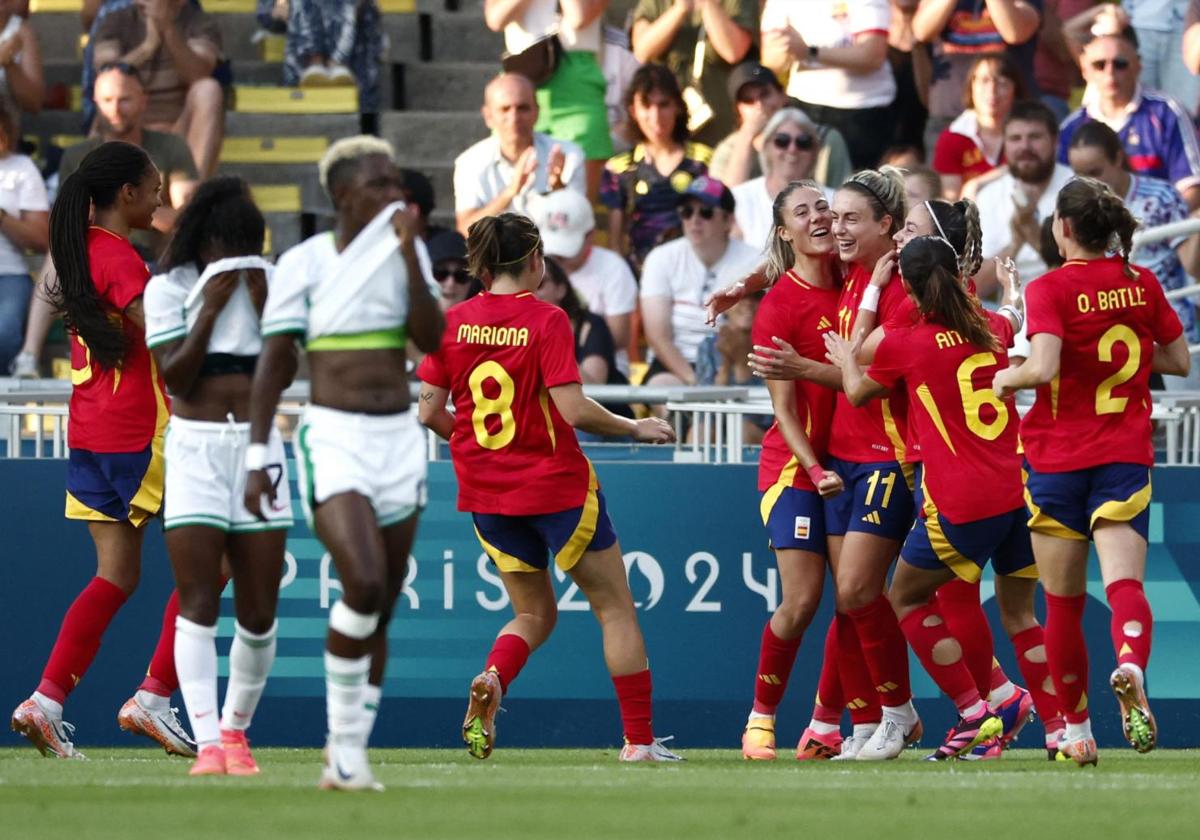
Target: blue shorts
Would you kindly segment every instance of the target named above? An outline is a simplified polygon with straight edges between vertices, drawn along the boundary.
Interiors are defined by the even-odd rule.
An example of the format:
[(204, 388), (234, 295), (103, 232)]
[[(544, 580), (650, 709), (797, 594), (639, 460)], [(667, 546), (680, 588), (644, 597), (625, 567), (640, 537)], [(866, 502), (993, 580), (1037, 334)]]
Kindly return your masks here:
[(979, 580), (984, 566), (990, 558), (997, 575), (1037, 579), (1025, 509), (1019, 508), (1010, 512), (960, 525), (955, 524), (946, 519), (935, 509), (926, 511), (927, 516), (919, 517), (901, 549), (901, 560), (915, 567), (932, 570), (948, 568), (961, 579), (973, 583)]
[(1036, 472), (1027, 461), (1023, 465), (1026, 504), (1030, 515), (1028, 524), (1031, 531), (1070, 540), (1089, 540), (1097, 519), (1126, 522), (1148, 542), (1149, 509), (1151, 498), (1150, 468), (1142, 464), (1122, 463), (1106, 464), (1082, 470), (1063, 472)]
[(139, 528), (159, 512), (162, 506), (164, 482), (163, 437), (157, 435), (143, 451), (128, 453), (97, 453), (81, 449), (70, 449), (67, 469), (65, 514), (68, 519), (107, 522), (126, 521)]
[(536, 572), (548, 569), (548, 554), (552, 554), (558, 567), (564, 571), (570, 570), (586, 552), (603, 550), (613, 545), (618, 540), (608, 514), (604, 497), (598, 489), (591, 489), (583, 506), (553, 513), (522, 516), (472, 513), (476, 534), (485, 552), (502, 572)]
[(825, 557), (827, 551), (823, 505), (823, 500), (817, 492), (788, 486), (775, 485), (764, 492), (760, 505), (760, 511), (768, 534), (770, 548), (777, 550), (798, 550), (812, 552)]
[(824, 499), (825, 527), (828, 536), (841, 536), (851, 531), (867, 533), (893, 540), (902, 540), (913, 525), (913, 496), (909, 480), (898, 462), (853, 463), (830, 457), (825, 464), (825, 469), (837, 473), (843, 480), (845, 488), (840, 494)]

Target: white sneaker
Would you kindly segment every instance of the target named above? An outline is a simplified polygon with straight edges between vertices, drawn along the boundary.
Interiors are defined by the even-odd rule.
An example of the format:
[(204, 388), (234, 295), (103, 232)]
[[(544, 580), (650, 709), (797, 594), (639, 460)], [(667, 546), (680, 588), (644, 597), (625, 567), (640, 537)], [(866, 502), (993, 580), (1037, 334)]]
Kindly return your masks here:
[(863, 747), (877, 730), (877, 728), (870, 731), (859, 734), (857, 731), (842, 741), (841, 753), (830, 760), (834, 761), (839, 761), (854, 760)]
[(327, 85), (340, 87), (345, 86), (352, 87), (357, 85), (356, 78), (350, 69), (343, 65), (339, 64), (332, 64), (326, 68), (327, 74)]
[(314, 64), (305, 68), (301, 73), (298, 82), (298, 86), (302, 88), (321, 87), (327, 87), (330, 83), (330, 77), (329, 72), (325, 66), (320, 64)]
[(881, 724), (870, 738), (863, 746), (855, 758), (861, 761), (877, 761), (894, 759), (898, 757), (906, 746), (919, 740), (923, 732), (923, 728), (919, 719), (912, 727), (907, 728), (901, 723), (885, 716)]
[(371, 771), (365, 746), (358, 744), (339, 744), (330, 738), (325, 751), (325, 763), (319, 783), (319, 788), (325, 790), (369, 791), (380, 792), (384, 791), (384, 786), (375, 780)]
[(29, 379), (38, 378), (39, 374), (38, 367), (38, 359), (34, 354), (26, 352), (21, 352), (11, 362), (9, 371), (12, 376), (19, 379)]
[(192, 758), (196, 756), (195, 743), (179, 721), (177, 714), (178, 709), (165, 704), (160, 707), (151, 707), (141, 704), (136, 695), (124, 704), (118, 714), (118, 724), (122, 730), (148, 737), (160, 744), (167, 753)]
[(651, 744), (645, 745), (625, 744), (619, 755), (619, 762), (640, 762), (644, 761), (663, 762), (685, 761), (686, 759), (674, 753), (664, 746), (664, 742), (672, 740), (674, 736), (669, 736), (662, 738), (655, 738)]

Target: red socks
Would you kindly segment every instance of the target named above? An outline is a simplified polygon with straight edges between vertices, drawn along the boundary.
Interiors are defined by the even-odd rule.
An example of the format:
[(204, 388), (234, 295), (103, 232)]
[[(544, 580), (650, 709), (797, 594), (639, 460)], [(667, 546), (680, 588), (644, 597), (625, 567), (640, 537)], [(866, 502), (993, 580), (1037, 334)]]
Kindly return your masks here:
[(485, 670), (495, 670), (501, 682), (502, 689), (506, 694), (509, 685), (518, 675), (526, 663), (531, 652), (528, 643), (521, 637), (515, 634), (503, 634), (497, 638), (486, 660)]
[(1151, 650), (1153, 619), (1142, 583), (1133, 579), (1121, 579), (1106, 587), (1106, 596), (1112, 612), (1111, 633), (1118, 664), (1130, 663), (1146, 670)]
[[(964, 662), (981, 696), (987, 697), (992, 686), (992, 673), (995, 661), (992, 634), (981, 604), (979, 583), (970, 583), (958, 578), (939, 587), (936, 594), (937, 611), (944, 621), (947, 631), (962, 647)], [(1007, 681), (1007, 676), (1000, 669), (1000, 685)]]
[(882, 716), (878, 695), (865, 660), (855, 623), (847, 614), (839, 613), (835, 619), (837, 631), (838, 668), (846, 706), (850, 713), (851, 721), (855, 725), (880, 723)]
[(953, 647), (957, 641), (951, 634), (936, 606), (932, 602), (911, 611), (900, 623), (904, 635), (926, 670), (935, 682), (961, 712), (980, 702), (981, 695), (966, 665), (962, 655), (957, 655), (951, 663), (938, 663), (938, 659), (943, 657), (935, 650), (938, 646)]
[(86, 672), (99, 649), (102, 635), (121, 606), (125, 603), (127, 596), (118, 586), (100, 577), (94, 577), (77, 597), (65, 614), (59, 634), (46, 664), (38, 691), (61, 704)]
[(848, 611), (855, 625), (863, 654), (881, 704), (890, 707), (901, 706), (912, 699), (909, 680), (907, 646), (904, 635), (901, 631), (894, 611), (886, 596), (881, 594), (867, 606)]
[(1038, 624), (1013, 636), (1011, 640), (1023, 679), (1032, 696), (1037, 714), (1047, 728), (1052, 727), (1059, 728), (1056, 722), (1062, 716), (1047, 662), (1043, 628)]
[(619, 703), (625, 740), (630, 744), (647, 745), (654, 742), (651, 720), (652, 716), (652, 683), (650, 669), (632, 674), (612, 677)]
[(175, 620), (179, 614), (179, 598), (177, 590), (173, 590), (164, 610), (162, 626), (156, 647), (145, 677), (138, 689), (163, 697), (170, 697), (179, 686), (174, 659)]
[(817, 721), (836, 726), (840, 723), (843, 707), (845, 703), (842, 684), (839, 671), (837, 629), (837, 616), (830, 621), (825, 639), (822, 663), (812, 717)]
[(1068, 723), (1079, 724), (1088, 720), (1087, 702), (1088, 660), (1082, 625), (1082, 620), (1087, 597), (1084, 593), (1077, 596), (1057, 596), (1047, 592), (1045, 596), (1047, 605), (1047, 616), (1044, 633), (1049, 670), (1053, 680), (1059, 707)]
[(762, 633), (758, 666), (755, 684), (753, 711), (758, 714), (773, 715), (785, 692), (792, 668), (803, 636), (790, 640), (779, 639), (773, 632), (768, 621)]

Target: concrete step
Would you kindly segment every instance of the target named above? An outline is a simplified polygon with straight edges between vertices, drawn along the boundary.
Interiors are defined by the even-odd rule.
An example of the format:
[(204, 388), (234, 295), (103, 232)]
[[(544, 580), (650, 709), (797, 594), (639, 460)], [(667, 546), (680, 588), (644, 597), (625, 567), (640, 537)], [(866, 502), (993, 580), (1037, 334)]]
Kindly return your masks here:
[(436, 62), (486, 61), (493, 60), (497, 62), (504, 49), (504, 40), (502, 34), (492, 32), (485, 27), (479, 10), (474, 10), (430, 16), (432, 47), (432, 60)]
[(299, 243), (303, 239), (301, 216), (293, 213), (265, 213), (265, 217), (269, 233), (268, 253), (275, 256)]
[(405, 64), (403, 70), (404, 109), (408, 110), (444, 112), (448, 111), (471, 112), (477, 113), (482, 104), (484, 88), (500, 69), (499, 63), (435, 62), (431, 63)]
[(471, 144), (486, 136), (487, 130), (478, 111), (465, 112), (403, 111), (384, 113), (381, 118), (380, 133), (396, 147), (398, 155), (409, 159), (440, 162), (447, 165), (452, 164), (455, 157)]
[[(358, 116), (354, 114), (281, 115), (275, 114), (254, 114), (230, 112), (226, 115), (226, 136), (326, 136), (332, 140), (360, 133), (360, 124)], [(43, 111), (37, 115), (25, 115), (22, 120), (22, 130), (24, 134), (46, 137), (57, 135), (72, 135), (80, 133), (80, 114), (67, 111)]]

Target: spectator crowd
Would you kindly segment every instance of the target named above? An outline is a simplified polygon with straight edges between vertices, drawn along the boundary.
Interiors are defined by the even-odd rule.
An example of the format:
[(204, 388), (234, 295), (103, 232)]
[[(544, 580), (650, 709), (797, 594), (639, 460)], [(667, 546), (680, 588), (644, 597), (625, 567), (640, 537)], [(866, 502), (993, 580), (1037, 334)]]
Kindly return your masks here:
[[(1200, 0), (483, 0), (483, 24), (503, 36), (502, 68), (482, 92), (481, 114), (488, 133), (460, 154), (453, 167), (453, 230), (432, 224), (436, 199), (428, 176), (405, 170), (406, 193), (420, 207), (433, 271), (448, 307), (480, 288), (466, 270), (464, 235), (477, 218), (512, 210), (536, 221), (553, 262), (544, 297), (564, 306), (576, 327), (585, 382), (736, 383), (747, 376), (742, 359), (754, 303), (748, 299), (714, 327), (704, 323), (703, 300), (760, 263), (772, 225), (772, 202), (788, 182), (811, 179), (831, 194), (852, 172), (891, 163), (907, 170), (909, 200), (971, 197), (980, 207), (985, 261), (976, 286), (985, 302), (997, 293), (992, 256), (1012, 257), (1027, 282), (1055, 261), (1043, 234), (1059, 189), (1076, 173), (1102, 179), (1151, 227), (1200, 214), (1200, 148), (1195, 127), (1200, 88)], [(48, 98), (38, 43), (22, 0), (0, 0), (0, 356), (0, 368), (31, 374), (53, 315), (34, 292), (26, 254), (46, 252), (47, 212), (56, 186), (99, 141), (118, 138), (144, 146), (164, 174), (164, 200), (152, 233), (135, 242), (151, 264), (192, 190), (219, 166), (228, 86), (237, 73), (224, 54), (221, 30), (196, 0), (85, 0), (84, 119), (89, 138), (66, 151), (47, 180), (21, 151), (21, 114), (36, 114)], [(356, 85), (364, 114), (381, 111), (382, 16), (376, 0), (259, 0), (258, 19), (264, 30), (288, 33), (282, 82), (303, 87)], [(1200, 239), (1195, 234), (1148, 245), (1139, 257), (1169, 290), (1191, 285), (1200, 267)], [(1193, 343), (1200, 342), (1193, 298), (1173, 300)]]

